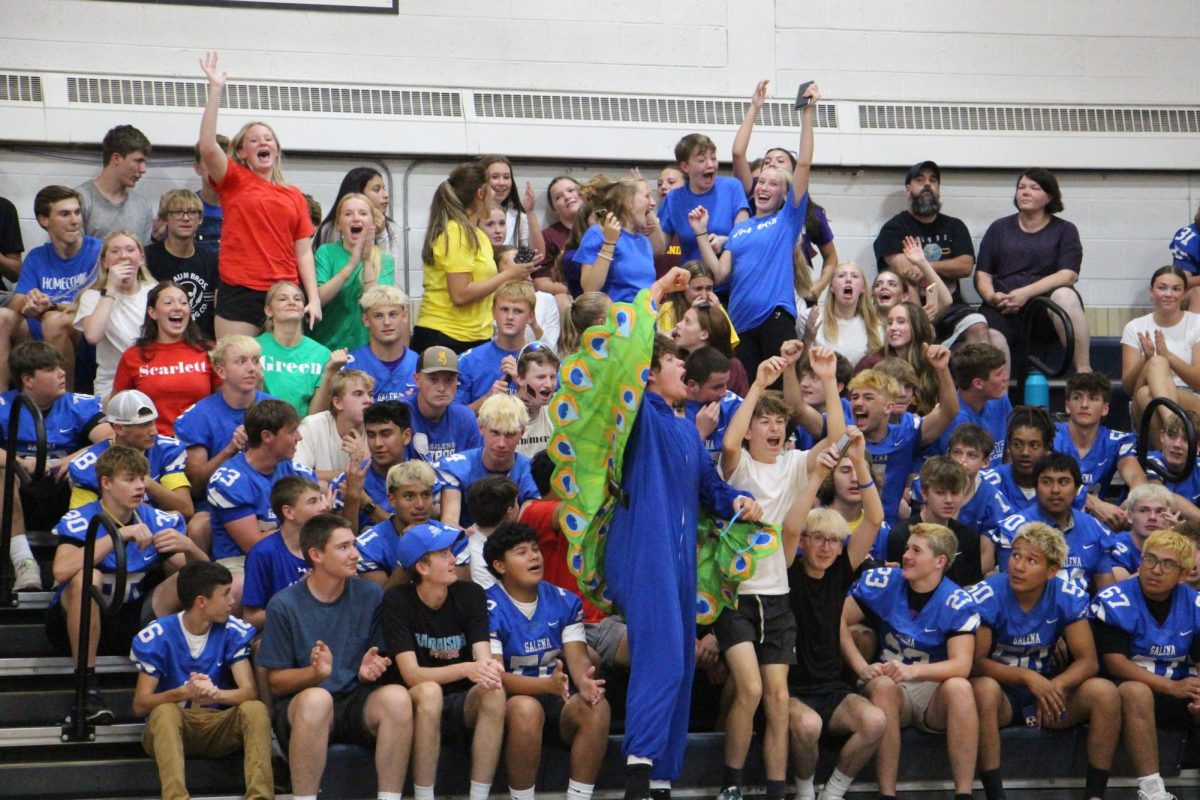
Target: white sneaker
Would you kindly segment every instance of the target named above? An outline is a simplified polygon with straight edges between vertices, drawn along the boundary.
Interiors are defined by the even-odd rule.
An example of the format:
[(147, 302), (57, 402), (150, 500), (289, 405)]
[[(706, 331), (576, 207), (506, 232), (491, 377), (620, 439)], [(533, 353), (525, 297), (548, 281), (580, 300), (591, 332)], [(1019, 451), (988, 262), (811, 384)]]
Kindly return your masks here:
[(1175, 795), (1165, 791), (1150, 793), (1138, 790), (1138, 800), (1177, 800)]
[(43, 586), (40, 568), (37, 562), (31, 558), (26, 558), (14, 563), (15, 573), (14, 591), (43, 591)]

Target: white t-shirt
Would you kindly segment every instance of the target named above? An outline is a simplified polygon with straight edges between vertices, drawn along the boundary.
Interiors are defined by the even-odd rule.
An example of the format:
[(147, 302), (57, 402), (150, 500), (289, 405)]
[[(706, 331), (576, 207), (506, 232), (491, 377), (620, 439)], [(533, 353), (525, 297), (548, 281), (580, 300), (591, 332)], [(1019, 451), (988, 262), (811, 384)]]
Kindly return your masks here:
[(815, 340), (815, 345), (829, 347), (844, 356), (851, 364), (855, 364), (869, 352), (869, 347), (866, 323), (863, 318), (856, 316), (850, 319), (837, 319), (838, 336), (837, 341), (826, 340), (823, 320), (818, 318)]
[[(792, 505), (808, 482), (807, 467), (808, 451), (791, 450), (782, 452), (774, 464), (758, 462), (751, 458), (748, 450), (743, 450), (737, 466), (725, 480), (734, 488), (751, 493), (763, 509), (763, 521), (781, 525)], [(742, 595), (780, 595), (788, 593), (787, 558), (781, 546), (776, 552), (759, 562), (753, 577), (739, 585), (738, 592)]]
[[(561, 323), (559, 309), (553, 295), (545, 292), (536, 291), (535, 317), (543, 332), (542, 338), (536, 340), (549, 347), (552, 351), (557, 352)], [(527, 326), (525, 333), (525, 341), (534, 341), (535, 337), (532, 326)]]
[(468, 540), (469, 563), (472, 580), (486, 590), (496, 583), (495, 578), (487, 568), (484, 560), (483, 549), (488, 537), (472, 528)]
[[(115, 371), (123, 352), (135, 342), (141, 330), (146, 314), (148, 294), (153, 285), (142, 285), (135, 294), (115, 293), (104, 336), (96, 346), (97, 370), (94, 383), (93, 395), (105, 399), (111, 394)], [(84, 320), (94, 312), (100, 299), (99, 290), (89, 289), (81, 295), (74, 323), (76, 330), (83, 331)]]
[(328, 410), (304, 417), (298, 429), (302, 439), (296, 449), (294, 460), (315, 470), (340, 472), (345, 470), (348, 463), (348, 456), (341, 448), (341, 441), (332, 412)]
[(548, 406), (543, 406), (531, 420), (527, 427), (517, 447), (517, 452), (532, 459), (538, 452), (546, 449), (553, 431), (553, 425), (550, 418)]
[[(506, 220), (506, 230), (505, 245), (520, 246), (529, 246), (530, 232), (529, 222), (524, 213), (519, 213), (514, 207), (505, 210)], [(518, 218), (520, 221), (518, 226)]]
[[(1138, 333), (1147, 333), (1153, 338), (1155, 331), (1162, 330), (1169, 351), (1188, 365), (1192, 365), (1193, 348), (1200, 340), (1200, 314), (1184, 311), (1182, 320), (1177, 324), (1169, 328), (1163, 328), (1155, 323), (1152, 313), (1132, 320), (1125, 326), (1120, 343), (1140, 350)], [(1176, 386), (1187, 388), (1187, 384), (1176, 374), (1174, 378)]]

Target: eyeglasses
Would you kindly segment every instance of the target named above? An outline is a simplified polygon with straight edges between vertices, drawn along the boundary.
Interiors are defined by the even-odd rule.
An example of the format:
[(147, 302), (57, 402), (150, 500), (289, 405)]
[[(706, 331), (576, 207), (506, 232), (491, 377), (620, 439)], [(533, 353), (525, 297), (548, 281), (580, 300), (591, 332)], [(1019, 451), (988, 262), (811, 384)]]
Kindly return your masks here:
[(174, 210), (168, 212), (168, 217), (177, 220), (186, 218), (197, 219), (201, 218), (203, 215), (203, 210)]
[(824, 546), (833, 547), (842, 545), (842, 539), (837, 537), (812, 535), (806, 533), (803, 535), (817, 547)]
[(521, 348), (517, 356), (518, 363), (524, 355), (529, 352), (534, 352), (544, 350), (552, 350), (549, 346), (540, 341), (531, 341)]
[(1152, 571), (1156, 568), (1161, 568), (1164, 573), (1172, 573), (1182, 570), (1182, 566), (1179, 562), (1169, 559), (1161, 559), (1150, 553), (1147, 553), (1142, 556), (1142, 563), (1147, 569)]

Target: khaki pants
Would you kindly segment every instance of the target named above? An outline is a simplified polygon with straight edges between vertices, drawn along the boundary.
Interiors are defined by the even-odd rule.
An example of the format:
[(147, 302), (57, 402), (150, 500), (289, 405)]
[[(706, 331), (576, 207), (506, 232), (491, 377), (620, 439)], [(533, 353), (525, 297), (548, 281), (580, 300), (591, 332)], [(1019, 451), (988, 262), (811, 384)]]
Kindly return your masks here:
[(157, 761), (163, 800), (188, 800), (189, 796), (185, 784), (184, 756), (209, 757), (223, 757), (244, 747), (244, 770), (247, 800), (273, 800), (274, 792), (270, 747), (270, 720), (264, 704), (255, 699), (227, 709), (191, 708), (185, 709), (176, 704), (161, 704), (150, 713), (142, 738), (143, 749)]

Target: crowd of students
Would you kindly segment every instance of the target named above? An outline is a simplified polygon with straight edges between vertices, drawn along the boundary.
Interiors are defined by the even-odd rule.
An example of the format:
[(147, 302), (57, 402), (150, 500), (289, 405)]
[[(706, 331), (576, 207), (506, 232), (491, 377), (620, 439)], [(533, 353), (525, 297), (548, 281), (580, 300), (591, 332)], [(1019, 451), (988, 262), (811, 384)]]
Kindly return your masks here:
[[(941, 213), (939, 166), (920, 161), (904, 177), (908, 204), (876, 238), (877, 276), (838, 258), (828, 214), (808, 197), (818, 87), (807, 89), (797, 153), (776, 146), (749, 162), (749, 140), (768, 85), (757, 85), (733, 147), (733, 177), (719, 176), (716, 146), (701, 133), (684, 136), (654, 187), (640, 177), (554, 178), (546, 191), (554, 222), (541, 226), (531, 183), (521, 191), (509, 159), (495, 155), (455, 167), (435, 193), (422, 252), (423, 292), (416, 320), (394, 277), (404, 258), (380, 173), (351, 169), (324, 219), (284, 177), (279, 139), (265, 122), (247, 124), (229, 141), (216, 133), (224, 75), (214, 54), (201, 63), (210, 87), (195, 155), (201, 190), (169, 190), (155, 209), (134, 188), (146, 169), (150, 141), (128, 124), (105, 136), (102, 174), (77, 189), (45, 186), (33, 208), (50, 241), (26, 254), (6, 223), (1, 266), (16, 283), (0, 314), (0, 430), (19, 391), (43, 411), (48, 471), (22, 483), (11, 551), (19, 591), (44, 587), (23, 532), (51, 528), (58, 537), (46, 633), (64, 653), (77, 654), (80, 610), (94, 584), (111, 592), (116, 561), (109, 538), (98, 539), (94, 565), (82, 564), (82, 540), (93, 517), (111, 520), (125, 548), (126, 596), (118, 614), (93, 614), (87, 659), (128, 652), (140, 670), (133, 703), (168, 797), (185, 797), (183, 757), (244, 750), (247, 797), (272, 797), (270, 737), (286, 752), (295, 797), (315, 798), (331, 741), (374, 748), (380, 799), (397, 800), (409, 774), (417, 800), (433, 799), (441, 745), (468, 750), (471, 799), (484, 800), (502, 755), (513, 800), (532, 799), (543, 744), (570, 749), (570, 800), (591, 797), (612, 725), (606, 682), (628, 680), (624, 745), (629, 800), (666, 797), (682, 766), (694, 671), (725, 687), (723, 800), (738, 800), (758, 709), (768, 798), (813, 798), (818, 749), (841, 736), (837, 765), (818, 796), (837, 800), (873, 758), (880, 797), (895, 796), (903, 726), (945, 734), (956, 794), (968, 796), (977, 775), (990, 798), (1002, 798), (1000, 727), (1088, 728), (1086, 798), (1103, 797), (1118, 741), (1123, 739), (1145, 800), (1170, 799), (1158, 772), (1157, 726), (1185, 726), (1200, 747), (1199, 472), (1175, 483), (1188, 454), (1184, 422), (1161, 410), (1151, 424), (1150, 470), (1138, 463), (1135, 435), (1106, 428), (1113, 381), (1090, 370), (1088, 330), (1076, 289), (1083, 251), (1052, 173), (1032, 168), (1018, 176), (1012, 214), (990, 225), (977, 253), (964, 223)], [(1175, 262), (1149, 277), (1154, 310), (1126, 327), (1121, 378), (1136, 423), (1156, 396), (1198, 413), (1200, 316), (1185, 309), (1200, 270), (1195, 224), (1175, 236)], [(1008, 401), (1010, 368), (1042, 325), (1028, 301), (1049, 296), (1074, 321), (1075, 361), (1062, 418)], [(742, 575), (716, 569), (703, 549), (707, 514), (753, 529)], [(34, 472), (34, 419), (20, 416), (15, 469)], [(93, 681), (85, 713), (98, 725), (114, 719)], [(968, 306), (958, 283), (973, 276), (984, 305)], [(708, 594), (707, 569), (725, 589)]]

